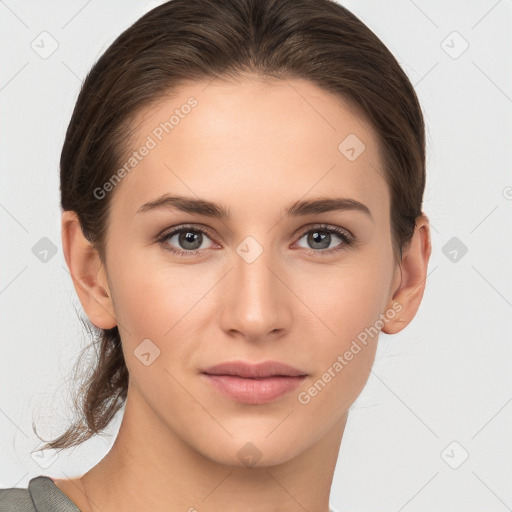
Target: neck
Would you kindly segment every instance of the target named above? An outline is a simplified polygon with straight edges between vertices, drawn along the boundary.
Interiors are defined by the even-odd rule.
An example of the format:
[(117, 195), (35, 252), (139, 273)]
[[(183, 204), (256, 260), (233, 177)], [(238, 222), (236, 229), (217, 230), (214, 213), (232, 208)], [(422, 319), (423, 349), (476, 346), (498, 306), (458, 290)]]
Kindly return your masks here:
[(225, 465), (211, 459), (191, 447), (154, 416), (152, 410), (141, 414), (140, 402), (133, 408), (129, 392), (123, 419), (117, 438), (110, 452), (81, 479), (90, 505), (91, 512), (102, 512), (151, 510), (155, 512), (183, 511), (194, 512), (233, 512), (246, 509), (255, 512), (290, 512), (300, 510), (311, 512), (328, 512), (330, 491), (340, 445), (347, 418), (347, 412), (334, 425), (328, 433), (294, 458), (271, 466), (255, 466)]

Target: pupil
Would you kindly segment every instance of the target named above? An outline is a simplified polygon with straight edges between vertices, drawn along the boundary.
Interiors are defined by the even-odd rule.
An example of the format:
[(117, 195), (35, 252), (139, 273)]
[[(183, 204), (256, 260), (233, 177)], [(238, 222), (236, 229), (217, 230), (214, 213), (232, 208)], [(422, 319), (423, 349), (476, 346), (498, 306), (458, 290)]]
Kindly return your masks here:
[(180, 242), (184, 247), (185, 248), (191, 250), (197, 249), (199, 247), (188, 247), (187, 244), (193, 244), (199, 239), (200, 235), (189, 231), (182, 232), (182, 233), (180, 237)]
[(316, 248), (325, 248), (329, 247), (329, 243), (330, 233), (324, 232), (316, 231), (311, 233), (312, 244), (319, 243), (321, 244), (321, 247), (313, 247)]

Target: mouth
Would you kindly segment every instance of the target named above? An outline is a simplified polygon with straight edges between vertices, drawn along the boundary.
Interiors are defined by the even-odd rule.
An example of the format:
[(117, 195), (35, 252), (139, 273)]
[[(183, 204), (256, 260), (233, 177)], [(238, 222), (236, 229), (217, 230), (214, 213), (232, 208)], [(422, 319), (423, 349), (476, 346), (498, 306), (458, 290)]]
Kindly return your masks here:
[(207, 380), (207, 382), (223, 395), (235, 401), (248, 404), (264, 404), (272, 402), (288, 394), (299, 386), (307, 376), (307, 372), (302, 371), (289, 365), (273, 361), (256, 364), (252, 364), (241, 361), (233, 361), (210, 367), (201, 372)]

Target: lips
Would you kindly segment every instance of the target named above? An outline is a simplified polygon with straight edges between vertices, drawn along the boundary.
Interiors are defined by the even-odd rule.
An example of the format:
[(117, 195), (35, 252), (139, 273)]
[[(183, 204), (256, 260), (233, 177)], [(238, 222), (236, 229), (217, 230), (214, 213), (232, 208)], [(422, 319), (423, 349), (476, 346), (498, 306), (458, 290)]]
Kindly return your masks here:
[(232, 361), (219, 364), (203, 370), (203, 373), (211, 375), (227, 375), (236, 376), (244, 378), (263, 378), (277, 376), (282, 376), (295, 377), (307, 375), (307, 372), (302, 371), (289, 365), (275, 361), (271, 361), (255, 364), (248, 363), (241, 361)]
[(272, 402), (286, 395), (298, 387), (306, 377), (307, 373), (284, 363), (272, 361), (256, 364), (252, 364), (238, 361), (224, 363), (210, 367), (202, 372), (208, 383), (225, 396), (235, 401), (248, 404), (264, 404)]

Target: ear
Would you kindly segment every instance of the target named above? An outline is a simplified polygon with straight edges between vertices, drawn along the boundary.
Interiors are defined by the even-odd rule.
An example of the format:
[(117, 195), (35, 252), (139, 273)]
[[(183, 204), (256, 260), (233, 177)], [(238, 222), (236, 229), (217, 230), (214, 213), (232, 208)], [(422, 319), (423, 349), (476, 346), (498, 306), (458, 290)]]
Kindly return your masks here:
[[(416, 314), (422, 299), (425, 287), (428, 263), (431, 253), (431, 246), (429, 220), (424, 213), (417, 218), (413, 236), (403, 255), (401, 269), (397, 267), (398, 286), (385, 310), (393, 309), (397, 312), (394, 318), (385, 324), (382, 331), (388, 334), (395, 334), (405, 328), (412, 320)], [(402, 305), (400, 309), (396, 303)]]
[(110, 291), (107, 280), (107, 274), (97, 251), (83, 234), (76, 212), (72, 211), (64, 211), (62, 215), (62, 241), (64, 255), (76, 290), (83, 308), (89, 319), (96, 327), (103, 329), (110, 329), (117, 325)]

